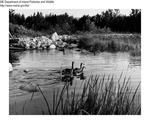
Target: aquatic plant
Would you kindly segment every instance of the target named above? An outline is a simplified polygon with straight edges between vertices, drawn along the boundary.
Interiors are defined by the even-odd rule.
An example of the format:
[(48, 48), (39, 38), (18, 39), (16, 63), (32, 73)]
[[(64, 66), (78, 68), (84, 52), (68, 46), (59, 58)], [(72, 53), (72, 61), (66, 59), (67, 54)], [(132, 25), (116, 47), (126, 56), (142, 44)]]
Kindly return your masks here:
[[(48, 104), (47, 100), (39, 86), (38, 86), (46, 104), (48, 109), (47, 109), (49, 114), (60, 115), (137, 115), (141, 114), (141, 108), (140, 95), (138, 95), (138, 91), (140, 86), (140, 82), (137, 87), (133, 92), (132, 87), (130, 87), (130, 82), (131, 84), (130, 78), (126, 78), (126, 76), (121, 82), (122, 75), (121, 73), (119, 80), (118, 78), (118, 81), (114, 81), (114, 77), (112, 76), (113, 77), (107, 76), (109, 77), (105, 78), (105, 74), (101, 79), (99, 76), (90, 76), (88, 80), (84, 81), (83, 82), (81, 86), (82, 88), (82, 92), (79, 92), (75, 86), (73, 90), (69, 90), (69, 84), (67, 81), (61, 90), (54, 90), (53, 95), (53, 103), (51, 107), (50, 104)], [(41, 110), (44, 111), (46, 110)]]

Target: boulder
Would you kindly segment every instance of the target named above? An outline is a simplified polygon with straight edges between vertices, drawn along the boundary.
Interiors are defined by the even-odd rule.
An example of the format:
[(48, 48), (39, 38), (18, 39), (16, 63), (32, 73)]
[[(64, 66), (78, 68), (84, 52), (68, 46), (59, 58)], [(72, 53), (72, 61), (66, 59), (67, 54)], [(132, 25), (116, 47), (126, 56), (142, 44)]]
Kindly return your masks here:
[(51, 44), (50, 47), (51, 49), (55, 49), (57, 47), (53, 44)]
[(60, 39), (57, 33), (55, 33), (57, 32), (53, 33), (51, 38), (53, 42), (54, 40), (54, 42)]
[(19, 89), (24, 91), (31, 92), (38, 92), (39, 90), (36, 84), (32, 83), (28, 83), (30, 84), (25, 84), (24, 86), (24, 84), (19, 87)]
[(9, 63), (9, 72), (13, 71), (13, 68), (11, 63)]
[(20, 38), (19, 42), (17, 43), (22, 47), (28, 49), (30, 49), (30, 45), (31, 41), (30, 38)]
[(47, 41), (47, 46), (50, 46), (52, 43), (52, 41), (53, 40), (49, 39)]
[(26, 49), (30, 49), (30, 44), (27, 42), (25, 47)]
[[(20, 38), (18, 45), (19, 43), (19, 47), (20, 46), (27, 49), (35, 49), (36, 48), (37, 49), (44, 48), (42, 49), (49, 48), (51, 44), (56, 44), (58, 37), (57, 33), (55, 32), (53, 36), (53, 40), (49, 39), (48, 37), (44, 36), (32, 38), (27, 38), (29, 37), (25, 38)], [(54, 40), (56, 41), (53, 41)]]

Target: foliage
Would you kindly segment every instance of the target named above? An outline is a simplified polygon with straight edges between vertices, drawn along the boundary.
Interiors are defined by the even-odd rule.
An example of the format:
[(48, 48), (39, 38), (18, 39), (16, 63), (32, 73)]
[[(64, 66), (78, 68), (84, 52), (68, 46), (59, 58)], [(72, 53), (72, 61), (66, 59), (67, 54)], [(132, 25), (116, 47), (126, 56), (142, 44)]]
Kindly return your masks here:
[(130, 52), (132, 56), (141, 55), (141, 40), (140, 35), (134, 34), (130, 35), (124, 34), (126, 35), (120, 34), (93, 34), (87, 33), (86, 35), (80, 36), (78, 46), (79, 48), (83, 48), (87, 50), (95, 53), (96, 52), (101, 52), (105, 51), (112, 52), (116, 52), (120, 51), (125, 52)]
[(105, 28), (105, 29), (109, 29), (108, 28), (112, 31), (117, 32), (136, 32), (140, 33), (141, 31), (141, 10), (137, 9), (132, 9), (131, 13), (129, 16), (123, 15), (120, 14), (119, 9), (117, 9), (113, 10), (109, 9), (104, 12), (104, 11), (100, 14), (94, 15), (96, 16), (83, 15), (82, 17), (78, 18), (72, 17), (74, 16), (70, 16), (66, 13), (61, 15), (50, 14), (45, 16), (40, 12), (34, 13), (33, 15), (26, 17), (25, 18), (24, 14), (20, 15), (21, 14), (16, 14), (15, 11), (11, 9), (10, 11), (9, 9), (9, 22), (13, 24), (21, 25), (28, 29), (31, 29), (35, 31), (43, 31), (51, 33), (56, 31), (59, 34), (71, 34), (76, 33), (79, 31), (85, 32), (88, 31), (94, 31)]
[(10, 23), (9, 26), (9, 30), (11, 33), (13, 37), (18, 37), (18, 38), (22, 36), (26, 36), (31, 37), (41, 36), (44, 32), (43, 33), (41, 32), (37, 32), (31, 29), (28, 29), (21, 25), (15, 24)]

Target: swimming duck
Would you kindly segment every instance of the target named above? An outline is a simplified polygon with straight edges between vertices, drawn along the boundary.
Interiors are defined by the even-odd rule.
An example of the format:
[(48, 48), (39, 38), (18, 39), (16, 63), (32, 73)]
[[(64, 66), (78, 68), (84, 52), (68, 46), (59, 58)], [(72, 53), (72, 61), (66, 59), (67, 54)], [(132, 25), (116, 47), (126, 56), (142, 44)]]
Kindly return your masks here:
[(78, 70), (74, 70), (73, 74), (76, 76), (80, 76), (82, 74), (85, 67), (84, 65), (82, 68)]
[(30, 71), (27, 69), (23, 71), (26, 73), (28, 73)]
[(85, 77), (83, 72), (81, 73), (76, 75), (76, 78), (80, 78), (78, 79), (83, 80), (87, 78)]
[(62, 81), (67, 82), (72, 82), (74, 77), (71, 75), (66, 75), (62, 77)]
[(57, 49), (60, 51), (62, 51), (65, 56), (65, 48), (63, 47), (58, 47)]
[(81, 63), (80, 66), (80, 68), (76, 68), (75, 67), (74, 72), (77, 72), (81, 70), (82, 68), (83, 63)]
[(74, 60), (72, 63), (72, 67), (71, 68), (67, 68), (62, 70), (62, 75), (71, 74), (72, 70), (73, 72), (74, 66)]

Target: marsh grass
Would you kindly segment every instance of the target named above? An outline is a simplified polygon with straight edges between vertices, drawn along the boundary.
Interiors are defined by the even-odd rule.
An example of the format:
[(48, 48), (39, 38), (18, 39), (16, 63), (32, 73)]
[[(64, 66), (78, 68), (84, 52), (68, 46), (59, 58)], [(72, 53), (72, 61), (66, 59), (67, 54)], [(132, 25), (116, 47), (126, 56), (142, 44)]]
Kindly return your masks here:
[(91, 52), (101, 52), (105, 51), (112, 52), (119, 52), (117, 51), (126, 52), (131, 52), (131, 55), (140, 55), (141, 51), (141, 40), (140, 35), (136, 34), (132, 35), (128, 34), (97, 34), (86, 34), (80, 37), (79, 38), (79, 42), (78, 46), (79, 48), (83, 48), (90, 51)]
[[(140, 82), (138, 85), (136, 89), (132, 90), (132, 88), (130, 85), (131, 81), (129, 77), (127, 80), (126, 76), (121, 82), (122, 74), (119, 79), (115, 83), (113, 76), (108, 76), (106, 79), (105, 75), (101, 78), (98, 76), (92, 76), (87, 80), (82, 82), (80, 93), (75, 84), (75, 86), (72, 90), (70, 89), (69, 82), (66, 82), (62, 89), (54, 90), (53, 95), (53, 102), (51, 107), (41, 89), (40, 91), (41, 93), (47, 106), (47, 110), (49, 114), (56, 115), (140, 115), (141, 113), (141, 108), (140, 95), (138, 95), (138, 91), (140, 86)], [(42, 110), (42, 114), (43, 112), (45, 110)], [(41, 88), (38, 85), (39, 89)]]
[(19, 57), (17, 53), (9, 51), (9, 62), (12, 63), (18, 61), (19, 61)]

